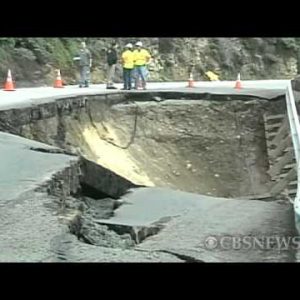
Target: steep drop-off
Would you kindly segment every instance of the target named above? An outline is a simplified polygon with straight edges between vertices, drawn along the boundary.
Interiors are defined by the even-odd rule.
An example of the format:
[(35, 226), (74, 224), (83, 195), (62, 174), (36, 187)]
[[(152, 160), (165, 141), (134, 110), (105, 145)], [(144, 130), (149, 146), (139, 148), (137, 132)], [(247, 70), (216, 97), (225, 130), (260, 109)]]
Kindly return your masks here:
[(164, 101), (133, 101), (122, 96), (115, 95), (116, 99), (115, 103), (99, 96), (87, 98), (83, 107), (74, 107), (71, 102), (65, 101), (66, 109), (64, 113), (58, 113), (53, 116), (32, 121), (18, 128), (22, 136), (60, 147), (81, 155), (113, 171), (138, 185), (168, 187), (190, 192), (225, 197), (235, 197), (265, 193), (268, 189), (269, 178), (266, 172), (268, 168), (268, 162), (266, 154), (266, 145), (263, 121), (263, 113), (271, 109), (279, 109), (284, 103), (280, 100), (273, 102), (262, 100), (239, 101), (190, 100), (169, 99)]

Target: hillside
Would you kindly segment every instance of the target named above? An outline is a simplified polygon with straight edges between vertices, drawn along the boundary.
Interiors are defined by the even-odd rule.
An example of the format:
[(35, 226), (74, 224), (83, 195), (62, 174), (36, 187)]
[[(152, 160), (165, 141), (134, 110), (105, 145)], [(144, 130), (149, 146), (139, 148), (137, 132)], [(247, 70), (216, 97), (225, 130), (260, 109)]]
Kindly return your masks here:
[[(168, 81), (187, 80), (190, 68), (194, 65), (194, 80), (206, 80), (204, 73), (209, 70), (219, 73), (221, 80), (234, 80), (239, 71), (243, 79), (271, 79), (293, 78), (300, 68), (300, 38), (85, 38), (87, 44), (93, 55), (92, 80), (96, 84), (105, 82), (105, 52), (111, 41), (116, 40), (119, 45), (119, 54), (126, 42), (134, 42), (138, 39), (142, 40), (153, 56), (153, 60), (150, 65), (150, 80), (161, 81)], [(54, 70), (57, 68), (61, 69), (62, 76), (66, 84), (76, 84), (77, 68), (72, 59), (76, 52), (82, 38), (0, 38), (0, 72), (2, 80), (5, 80), (8, 67), (12, 70), (13, 78), (18, 87), (52, 85), (54, 77)], [(118, 65), (116, 77), (120, 82), (122, 71)]]

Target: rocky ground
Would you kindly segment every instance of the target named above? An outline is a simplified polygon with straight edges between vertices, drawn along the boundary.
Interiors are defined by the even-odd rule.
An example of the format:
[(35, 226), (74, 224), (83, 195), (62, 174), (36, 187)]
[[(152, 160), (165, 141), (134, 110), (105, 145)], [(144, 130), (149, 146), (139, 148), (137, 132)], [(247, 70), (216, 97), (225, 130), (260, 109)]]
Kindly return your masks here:
[[(177, 262), (182, 260), (167, 254), (151, 251), (143, 252), (125, 248), (122, 243), (123, 239), (115, 233), (107, 230), (105, 227), (99, 228), (93, 230), (93, 226), (90, 227), (90, 232), (86, 234), (86, 239), (95, 245), (90, 245), (77, 239), (76, 235), (71, 234), (68, 224), (75, 218), (75, 211), (67, 208), (62, 209), (56, 198), (42, 193), (31, 192), (24, 195), (24, 194), (9, 205), (1, 201), (1, 214), (0, 218), (1, 226), (0, 235), (1, 239), (0, 244), (1, 247), (0, 260), (2, 262), (82, 262), (153, 262), (166, 261)], [(85, 235), (84, 231), (85, 225), (83, 224), (83, 235)], [(84, 222), (87, 222), (88, 217), (86, 217)]]
[[(128, 262), (183, 261), (174, 256), (154, 251), (134, 251), (133, 243), (128, 235), (121, 236), (105, 227), (94, 223), (94, 218), (107, 218), (113, 215), (119, 204), (116, 200), (110, 198), (98, 200), (83, 195), (80, 183), (82, 179), (80, 174), (86, 172), (84, 168), (80, 170), (79, 158), (61, 153), (55, 148), (36, 142), (5, 133), (0, 133), (1, 145), (0, 149), (1, 157), (6, 158), (3, 162), (0, 174), (0, 249), (0, 262), (46, 262), (79, 261)], [(112, 186), (117, 182), (110, 181)], [(113, 174), (107, 174), (111, 179)], [(116, 192), (120, 189), (114, 188)], [(88, 177), (84, 181), (88, 181)]]

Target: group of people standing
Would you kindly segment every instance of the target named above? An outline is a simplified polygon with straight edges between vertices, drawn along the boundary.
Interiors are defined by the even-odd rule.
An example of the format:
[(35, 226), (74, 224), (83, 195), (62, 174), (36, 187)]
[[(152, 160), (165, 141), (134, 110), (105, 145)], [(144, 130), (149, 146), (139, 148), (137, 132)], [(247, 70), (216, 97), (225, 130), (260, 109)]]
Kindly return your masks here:
[[(113, 42), (107, 52), (107, 66), (108, 64), (106, 89), (116, 89), (113, 82), (117, 63), (120, 62), (123, 70), (123, 76), (124, 90), (138, 89), (141, 83), (141, 88), (146, 89), (146, 84), (148, 72), (147, 66), (151, 58), (149, 51), (144, 48), (142, 42), (137, 41), (134, 48), (132, 43), (126, 44), (119, 61), (117, 50), (117, 44)], [(90, 70), (92, 63), (91, 53), (87, 48), (85, 42), (82, 42), (80, 52), (74, 59), (79, 61), (80, 71), (80, 76), (79, 87), (88, 87), (90, 80)], [(134, 80), (134, 87), (132, 84)]]
[[(138, 41), (135, 45), (135, 49), (132, 43), (125, 44), (125, 48), (121, 55), (121, 62), (123, 69), (123, 74), (124, 90), (132, 90), (132, 81), (134, 81), (134, 89), (138, 89), (140, 81), (141, 82), (142, 88), (146, 90), (146, 83), (148, 72), (147, 66), (150, 61), (151, 57), (149, 51), (144, 48), (142, 42)], [(107, 75), (107, 89), (114, 89), (113, 80), (115, 72), (116, 65), (118, 61), (118, 57), (116, 47), (117, 47), (116, 43), (113, 43), (107, 53), (108, 74)]]
[(132, 78), (136, 79), (135, 80), (135, 84), (133, 88), (138, 89), (140, 80), (143, 89), (146, 89), (146, 83), (148, 72), (147, 65), (149, 64), (151, 57), (150, 53), (144, 48), (142, 42), (138, 41), (135, 45), (135, 49), (133, 49), (133, 45), (130, 43), (125, 46), (125, 50), (122, 54), (121, 59), (122, 59), (123, 73), (124, 89), (130, 90), (132, 87)]

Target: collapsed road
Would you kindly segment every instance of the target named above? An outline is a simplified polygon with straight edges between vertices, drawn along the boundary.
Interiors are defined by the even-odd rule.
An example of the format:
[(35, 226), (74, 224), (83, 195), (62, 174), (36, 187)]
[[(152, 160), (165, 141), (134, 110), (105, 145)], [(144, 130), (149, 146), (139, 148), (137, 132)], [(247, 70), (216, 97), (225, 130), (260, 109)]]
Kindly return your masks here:
[(17, 102), (13, 105), (7, 102), (0, 109), (0, 150), (3, 161), (0, 176), (0, 248), (0, 261), (37, 261), (152, 262), (179, 262), (296, 261), (296, 254), (291, 248), (281, 252), (276, 249), (222, 249), (218, 247), (210, 247), (208, 241), (225, 236), (271, 236), (289, 237), (295, 235), (292, 205), (284, 198), (260, 196), (267, 194), (273, 184), (268, 172), (269, 164), (264, 121), (264, 114), (282, 114), (285, 109), (284, 89), (280, 88), (259, 89), (249, 88), (238, 91), (224, 87), (203, 87), (190, 90), (183, 88), (158, 89), (140, 92), (112, 92), (100, 91), (63, 93), (34, 99), (27, 97), (29, 103)]

